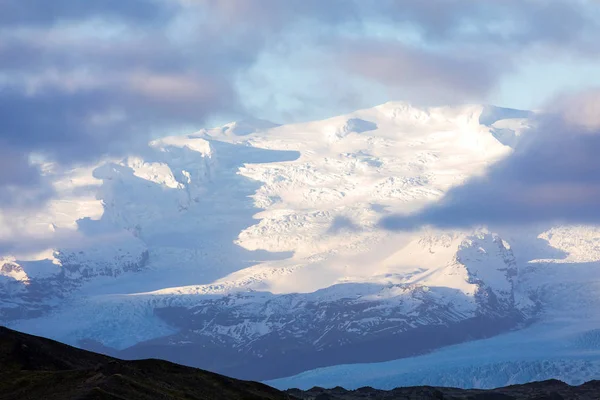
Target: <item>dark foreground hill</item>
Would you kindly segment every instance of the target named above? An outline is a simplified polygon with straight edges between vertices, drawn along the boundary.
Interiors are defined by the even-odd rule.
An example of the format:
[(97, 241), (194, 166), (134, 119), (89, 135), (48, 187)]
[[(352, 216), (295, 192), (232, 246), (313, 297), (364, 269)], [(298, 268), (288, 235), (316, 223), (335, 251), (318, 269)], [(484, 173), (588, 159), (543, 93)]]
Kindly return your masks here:
[(65, 399), (89, 400), (94, 399), (136, 399), (215, 399), (307, 399), (313, 400), (403, 399), (426, 400), (433, 399), (446, 400), (455, 399), (492, 400), (533, 399), (541, 400), (582, 399), (600, 399), (600, 382), (594, 381), (575, 387), (555, 380), (508, 387), (488, 391), (425, 387), (400, 388), (389, 391), (382, 391), (369, 388), (348, 391), (341, 388), (329, 389), (314, 388), (308, 391), (292, 390), (282, 392), (260, 383), (237, 380), (216, 374), (159, 360), (125, 361), (82, 350), (50, 340), (21, 333), (0, 327), (0, 399), (42, 399), (46, 400)]
[(200, 370), (158, 360), (124, 361), (82, 350), (50, 340), (20, 333), (0, 327), (0, 399), (33, 399), (37, 400), (72, 399), (90, 400), (95, 399), (149, 399), (290, 399), (289, 395), (260, 383), (242, 381)]

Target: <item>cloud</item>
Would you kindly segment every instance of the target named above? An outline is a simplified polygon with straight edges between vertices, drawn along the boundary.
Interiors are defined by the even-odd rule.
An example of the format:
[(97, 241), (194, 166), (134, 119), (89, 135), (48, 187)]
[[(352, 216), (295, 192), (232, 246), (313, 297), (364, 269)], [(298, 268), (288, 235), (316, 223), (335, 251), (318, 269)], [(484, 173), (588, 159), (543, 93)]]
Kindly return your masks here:
[(435, 0), (423, 1), (401, 0), (290, 0), (283, 2), (276, 0), (187, 0), (186, 3), (202, 4), (226, 21), (243, 25), (251, 22), (256, 30), (285, 30), (292, 24), (305, 20), (315, 21), (319, 24), (318, 29), (323, 30), (330, 26), (349, 24), (354, 28), (374, 23), (395, 25), (413, 29), (428, 43), (454, 43), (458, 42), (509, 45), (553, 44), (560, 45), (566, 44), (587, 46), (596, 42), (589, 34), (597, 31), (599, 27), (598, 17), (599, 7), (595, 0), (490, 0), (483, 2), (471, 2), (463, 0)]
[(555, 100), (555, 105), (550, 109), (555, 113), (562, 115), (563, 119), (568, 123), (575, 126), (586, 128), (590, 134), (594, 134), (600, 131), (600, 90), (595, 90), (591, 89), (574, 95), (568, 95)]
[(526, 134), (524, 139), (513, 154), (491, 167), (485, 176), (472, 179), (463, 185), (450, 190), (440, 202), (429, 206), (415, 214), (391, 216), (382, 220), (382, 227), (394, 230), (411, 230), (426, 225), (448, 228), (488, 225), (493, 226), (544, 223), (600, 223), (600, 132), (600, 121), (597, 117), (600, 104), (600, 89), (565, 96), (555, 101), (547, 108), (552, 111), (535, 117), (535, 128)]
[(449, 43), (499, 45), (505, 48), (512, 46), (520, 47), (530, 45), (567, 45), (584, 48), (595, 43), (594, 36), (588, 35), (599, 30), (598, 16), (599, 6), (595, 0), (491, 0), (483, 2), (472, 2), (461, 0), (433, 0), (425, 2), (395, 0), (385, 1), (381, 2), (380, 10), (386, 18), (395, 22), (408, 24), (420, 33), (428, 42)]
[(225, 20), (236, 24), (247, 25), (249, 21), (256, 29), (279, 30), (284, 30), (292, 24), (307, 20), (332, 25), (343, 24), (352, 21), (359, 21), (363, 18), (361, 14), (364, 10), (359, 1), (335, 0), (324, 1), (318, 0), (289, 0), (284, 2), (277, 0), (197, 0), (195, 3), (204, 5), (216, 15)]
[(105, 18), (144, 23), (158, 21), (174, 10), (174, 8), (167, 2), (148, 0), (130, 0), (126, 1), (114, 0), (88, 1), (83, 2), (78, 0), (55, 0), (51, 1), (41, 0), (30, 0), (26, 2), (18, 0), (3, 0), (0, 16), (0, 26), (11, 26), (50, 25), (58, 22), (88, 18)]
[(341, 68), (399, 90), (404, 98), (409, 98), (414, 102), (421, 102), (433, 99), (438, 103), (474, 102), (483, 100), (498, 82), (501, 76), (511, 70), (510, 61), (502, 63), (493, 63), (489, 54), (470, 54), (465, 51), (455, 51), (451, 53), (423, 49), (397, 42), (370, 40), (353, 40), (344, 43), (338, 47), (339, 55), (338, 63)]
[(28, 156), (21, 153), (15, 152), (7, 146), (0, 144), (0, 204), (6, 208), (15, 208), (26, 209), (36, 206), (50, 198), (54, 192), (52, 187), (41, 175), (40, 167), (31, 163)]
[[(600, 10), (598, 4), (587, 1), (492, 0), (488, 2), (375, 0), (173, 0), (89, 1), (69, 0), (3, 0), (0, 21), (0, 141), (13, 166), (13, 175), (0, 178), (0, 186), (32, 187), (44, 180), (39, 168), (30, 162), (33, 153), (62, 165), (92, 161), (108, 154), (126, 153), (133, 143), (146, 140), (152, 135), (204, 124), (209, 117), (247, 115), (246, 99), (240, 97), (240, 82), (249, 82), (248, 73), (265, 54), (275, 54), (282, 65), (294, 60), (288, 67), (296, 76), (309, 69), (319, 76), (314, 82), (324, 82), (344, 95), (334, 97), (347, 108), (358, 106), (367, 81), (396, 88), (390, 93), (407, 100), (450, 102), (484, 98), (514, 65), (517, 56), (538, 50), (589, 53), (597, 46), (592, 39), (600, 34), (595, 17)], [(309, 85), (276, 85), (291, 92), (282, 97), (302, 99), (301, 103), (330, 104)], [(305, 60), (289, 57), (305, 47), (316, 49)], [(273, 99), (270, 89), (254, 85), (245, 92), (265, 90), (267, 99)]]
[[(4, 205), (19, 188), (29, 188), (42, 183), (41, 170), (29, 161), (31, 154), (41, 154), (46, 159), (64, 165), (93, 161), (108, 154), (113, 155), (125, 154), (134, 142), (146, 140), (154, 134), (188, 126), (197, 126), (215, 113), (234, 113), (241, 108), (234, 90), (235, 74), (252, 62), (255, 52), (249, 39), (230, 44), (231, 37), (218, 36), (211, 25), (201, 29), (192, 22), (193, 37), (182, 37), (173, 27), (180, 22), (174, 14), (155, 12), (157, 1), (140, 2), (140, 9), (114, 6), (105, 1), (106, 9), (78, 2), (58, 1), (52, 9), (63, 22), (48, 26), (52, 21), (39, 20), (36, 8), (9, 2), (8, 11), (23, 23), (20, 29), (0, 28), (0, 142), (12, 168), (5, 170), (0, 179), (0, 200)], [(88, 28), (66, 23), (65, 19), (102, 16), (106, 13), (127, 18), (127, 25), (115, 26), (102, 23)]]
[(550, 60), (560, 56), (565, 57), (579, 56), (597, 58), (600, 54), (600, 46), (594, 38), (600, 35), (600, 3), (589, 1), (494, 0), (483, 2), (470, 2), (461, 0), (401, 1), (380, 1), (361, 13), (381, 21), (386, 21), (402, 28), (396, 35), (354, 36), (344, 38), (333, 45), (338, 67), (362, 77), (386, 86), (392, 96), (420, 103), (439, 104), (463, 102), (483, 102), (505, 77), (518, 69), (518, 64), (525, 58), (538, 56)]

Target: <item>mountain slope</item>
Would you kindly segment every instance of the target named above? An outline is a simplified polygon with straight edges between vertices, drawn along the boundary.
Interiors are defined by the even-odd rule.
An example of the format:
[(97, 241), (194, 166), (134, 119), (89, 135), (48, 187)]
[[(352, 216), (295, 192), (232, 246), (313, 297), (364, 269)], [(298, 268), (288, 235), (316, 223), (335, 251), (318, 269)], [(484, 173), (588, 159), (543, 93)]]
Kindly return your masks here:
[[(520, 329), (537, 320), (561, 319), (572, 309), (593, 313), (594, 282), (599, 282), (600, 234), (595, 227), (535, 227), (526, 232), (493, 227), (448, 232), (426, 228), (414, 232), (396, 233), (383, 229), (378, 222), (391, 212), (409, 213), (441, 198), (447, 190), (475, 175), (485, 174), (486, 168), (512, 151), (529, 125), (529, 113), (476, 105), (420, 109), (404, 103), (390, 103), (321, 121), (281, 126), (263, 121), (249, 120), (187, 135), (164, 137), (132, 150), (130, 156), (66, 171), (51, 165), (42, 166), (58, 195), (37, 213), (0, 210), (0, 240), (13, 242), (0, 264), (0, 320), (12, 327), (122, 357), (160, 357), (249, 379), (271, 379), (337, 363), (376, 362), (417, 355), (450, 345)], [(587, 332), (579, 316), (575, 325)], [(567, 293), (558, 300), (554, 293)]]

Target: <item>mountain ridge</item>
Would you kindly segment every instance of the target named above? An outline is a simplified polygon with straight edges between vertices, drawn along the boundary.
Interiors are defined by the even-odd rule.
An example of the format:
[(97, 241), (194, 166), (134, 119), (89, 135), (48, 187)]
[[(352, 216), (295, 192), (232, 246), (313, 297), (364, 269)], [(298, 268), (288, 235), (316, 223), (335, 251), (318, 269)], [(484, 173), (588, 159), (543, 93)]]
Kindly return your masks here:
[[(326, 120), (288, 125), (243, 126), (243, 135), (233, 132), (234, 125), (156, 139), (122, 159), (103, 160), (100, 164), (74, 170), (49, 172), (59, 196), (36, 215), (17, 216), (29, 249), (40, 245), (44, 250), (24, 255), (6, 253), (0, 275), (0, 320), (14, 328), (129, 357), (181, 354), (177, 361), (253, 379), (271, 379), (338, 362), (370, 362), (417, 355), (444, 346), (521, 329), (563, 306), (552, 297), (558, 284), (571, 283), (573, 288), (597, 279), (593, 269), (582, 264), (600, 261), (599, 233), (595, 227), (538, 227), (527, 233), (492, 227), (449, 231), (427, 228), (398, 234), (382, 228), (379, 220), (390, 213), (410, 213), (442, 198), (446, 192), (510, 154), (531, 122), (526, 112), (472, 105), (420, 109), (404, 103), (389, 103)], [(292, 355), (305, 360), (300, 371), (266, 366), (285, 365)], [(430, 331), (426, 340), (411, 345), (399, 339)], [(574, 308), (591, 302), (584, 294), (567, 303)], [(206, 351), (222, 364), (203, 365)], [(391, 351), (377, 344), (403, 342)], [(352, 353), (352, 346), (363, 346), (363, 351)], [(586, 251), (572, 247), (579, 240)], [(13, 217), (0, 209), (3, 218)], [(328, 357), (325, 352), (344, 354)]]
[(0, 326), (0, 395), (2, 399), (42, 398), (52, 400), (81, 399), (184, 399), (300, 399), (304, 400), (323, 399), (337, 400), (376, 399), (410, 399), (426, 400), (433, 399), (498, 400), (535, 399), (546, 398), (559, 399), (576, 397), (583, 400), (596, 398), (600, 390), (600, 383), (594, 380), (575, 387), (556, 380), (552, 380), (485, 391), (435, 387), (418, 387), (396, 388), (390, 391), (382, 391), (367, 387), (351, 390), (341, 388), (325, 389), (316, 387), (306, 391), (295, 389), (282, 392), (263, 384), (232, 379), (224, 376), (159, 360), (125, 361), (82, 350), (50, 340), (13, 331)]

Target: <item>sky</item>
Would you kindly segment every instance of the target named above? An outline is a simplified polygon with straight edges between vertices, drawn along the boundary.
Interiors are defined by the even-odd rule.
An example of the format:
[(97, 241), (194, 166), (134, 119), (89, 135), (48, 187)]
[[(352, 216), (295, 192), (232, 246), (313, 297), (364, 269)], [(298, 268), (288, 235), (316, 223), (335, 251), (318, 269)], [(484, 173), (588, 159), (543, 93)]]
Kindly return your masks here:
[[(39, 159), (67, 167), (88, 163), (110, 155), (126, 154), (135, 144), (158, 136), (197, 130), (202, 127), (252, 117), (283, 123), (320, 119), (399, 99), (418, 105), (484, 103), (523, 109), (556, 109), (563, 117), (569, 105), (558, 105), (561, 98), (596, 100), (591, 91), (600, 84), (600, 2), (596, 0), (498, 0), (478, 1), (456, 0), (251, 0), (0, 0), (0, 204), (6, 207), (34, 207), (52, 197), (52, 187), (44, 179)], [(570, 125), (561, 117), (559, 125), (568, 130)], [(427, 217), (427, 223), (438, 224), (437, 220)]]

